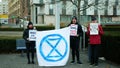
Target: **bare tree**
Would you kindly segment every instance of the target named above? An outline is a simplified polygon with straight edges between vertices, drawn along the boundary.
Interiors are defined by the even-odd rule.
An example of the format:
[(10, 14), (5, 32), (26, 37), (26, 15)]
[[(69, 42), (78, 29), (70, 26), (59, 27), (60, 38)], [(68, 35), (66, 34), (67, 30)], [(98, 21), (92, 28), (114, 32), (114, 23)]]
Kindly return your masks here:
[(81, 14), (80, 13), (80, 12), (85, 10), (91, 7), (92, 6), (93, 6), (97, 9), (102, 9), (99, 7), (101, 7), (106, 4), (105, 3), (103, 0), (54, 0), (50, 2), (51, 1), (45, 0), (47, 1), (49, 1), (45, 3), (54, 4), (58, 2), (64, 1), (68, 1), (72, 3), (77, 9), (77, 12), (78, 22), (80, 22), (79, 19)]
[[(100, 6), (101, 8), (101, 4), (104, 5), (106, 4), (102, 1), (104, 0), (70, 0), (71, 3), (76, 6), (77, 10), (77, 15), (79, 23), (80, 21), (79, 20), (80, 16), (80, 12), (85, 10), (91, 7), (92, 6), (94, 6), (97, 10)], [(89, 2), (89, 3), (88, 4), (88, 2)], [(83, 3), (85, 4), (82, 4)]]

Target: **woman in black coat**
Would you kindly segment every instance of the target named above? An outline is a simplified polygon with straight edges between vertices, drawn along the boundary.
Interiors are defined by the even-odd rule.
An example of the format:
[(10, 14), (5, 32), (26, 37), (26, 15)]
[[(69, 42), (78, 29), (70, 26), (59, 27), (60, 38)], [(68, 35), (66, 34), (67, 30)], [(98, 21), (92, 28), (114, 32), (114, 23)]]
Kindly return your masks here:
[[(34, 52), (35, 48), (35, 41), (30, 41), (29, 38), (29, 30), (33, 30), (33, 26), (32, 22), (29, 22), (27, 27), (28, 28), (24, 30), (23, 35), (24, 41), (25, 39), (27, 53), (28, 64), (32, 63), (33, 65), (34, 63), (34, 54), (35, 50)], [(31, 57), (32, 61), (30, 61), (30, 54), (31, 52)]]
[[(79, 58), (79, 46), (80, 40), (80, 36), (82, 36), (82, 32), (83, 33), (81, 25), (79, 25), (77, 21), (77, 17), (75, 15), (72, 19), (71, 23), (69, 24), (70, 30), (70, 47), (72, 51), (72, 59), (71, 63), (75, 63), (75, 55), (77, 59), (77, 63), (79, 64), (82, 64)], [(76, 31), (76, 32), (75, 33), (75, 31)]]

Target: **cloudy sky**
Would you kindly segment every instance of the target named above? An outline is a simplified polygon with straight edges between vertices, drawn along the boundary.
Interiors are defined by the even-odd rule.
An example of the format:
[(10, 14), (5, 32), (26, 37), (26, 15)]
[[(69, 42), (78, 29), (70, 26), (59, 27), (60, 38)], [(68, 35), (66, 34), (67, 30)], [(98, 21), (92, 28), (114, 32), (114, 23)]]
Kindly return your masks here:
[(1, 0), (0, 1), (1, 3)]

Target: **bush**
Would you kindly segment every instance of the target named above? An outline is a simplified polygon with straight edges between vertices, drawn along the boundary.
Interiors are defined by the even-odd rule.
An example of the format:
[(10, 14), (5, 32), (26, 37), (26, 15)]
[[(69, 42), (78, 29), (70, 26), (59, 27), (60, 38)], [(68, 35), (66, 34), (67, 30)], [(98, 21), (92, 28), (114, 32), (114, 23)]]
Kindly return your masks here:
[(120, 36), (105, 36), (105, 34), (102, 38), (102, 43), (101, 50), (100, 50), (102, 54), (105, 58), (107, 60), (109, 60), (116, 63), (120, 64), (120, 59), (119, 61), (120, 56), (119, 51), (120, 53)]
[(23, 31), (25, 29), (21, 28), (0, 28), (0, 31)]
[(36, 28), (38, 31), (49, 30), (55, 29), (55, 27), (53, 26), (36, 26)]
[(16, 39), (0, 39), (0, 53), (13, 53), (14, 52), (15, 54), (16, 50)]
[(120, 25), (116, 26), (112, 25), (114, 26), (111, 25), (107, 26), (109, 25), (103, 27), (104, 32), (105, 31), (120, 31)]
[[(54, 26), (36, 26), (36, 28), (38, 31), (49, 30), (55, 29)], [(23, 31), (25, 29), (23, 28), (0, 28), (0, 31)]]

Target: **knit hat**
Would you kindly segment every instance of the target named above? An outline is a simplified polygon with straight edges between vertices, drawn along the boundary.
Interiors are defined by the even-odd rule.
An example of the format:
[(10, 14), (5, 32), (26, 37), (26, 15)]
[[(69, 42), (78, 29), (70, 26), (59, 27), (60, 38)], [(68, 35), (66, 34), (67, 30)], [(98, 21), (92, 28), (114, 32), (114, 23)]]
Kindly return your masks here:
[(94, 17), (92, 17), (91, 20), (94, 21), (97, 19)]
[(31, 22), (29, 22), (28, 25), (33, 25), (33, 23)]
[(78, 17), (74, 16), (73, 15), (72, 20), (75, 19), (77, 20), (77, 18)]

